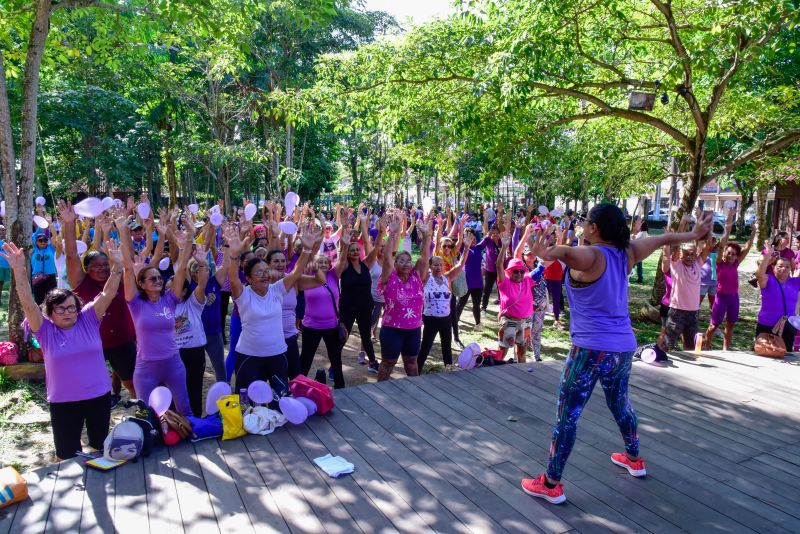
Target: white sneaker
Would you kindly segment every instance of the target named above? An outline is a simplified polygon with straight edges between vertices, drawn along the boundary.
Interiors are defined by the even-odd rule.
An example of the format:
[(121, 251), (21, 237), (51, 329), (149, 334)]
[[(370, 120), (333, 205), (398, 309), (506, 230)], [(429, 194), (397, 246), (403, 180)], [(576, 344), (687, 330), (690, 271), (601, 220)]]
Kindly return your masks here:
[(721, 329), (717, 329), (715, 332), (715, 336), (720, 338), (724, 339), (724, 334), (722, 330)]
[(484, 330), (484, 327), (482, 323), (479, 323), (475, 325), (473, 331), (478, 332), (480, 332)]
[(360, 351), (358, 357), (358, 364), (363, 365), (367, 364), (367, 359), (365, 351)]

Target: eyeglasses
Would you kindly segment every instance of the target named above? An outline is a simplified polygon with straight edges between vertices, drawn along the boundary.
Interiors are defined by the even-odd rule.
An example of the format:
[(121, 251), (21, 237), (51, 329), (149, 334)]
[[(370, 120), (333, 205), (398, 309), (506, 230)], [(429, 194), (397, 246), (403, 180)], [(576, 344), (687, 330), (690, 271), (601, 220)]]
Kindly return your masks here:
[(53, 309), (54, 313), (58, 315), (71, 314), (78, 312), (78, 307), (75, 305), (71, 305), (69, 306), (55, 306)]
[(265, 277), (269, 275), (270, 271), (269, 269), (264, 269), (266, 270), (253, 271), (250, 276), (257, 278), (261, 278)]
[(46, 242), (49, 240), (46, 238), (37, 238), (36, 240), (37, 244), (39, 242)]
[(445, 244), (441, 246), (444, 249), (452, 249), (453, 247), (453, 245), (451, 244)]
[(154, 283), (159, 282), (163, 280), (164, 279), (160, 276), (158, 275), (154, 275), (152, 276), (146, 277), (145, 280)]

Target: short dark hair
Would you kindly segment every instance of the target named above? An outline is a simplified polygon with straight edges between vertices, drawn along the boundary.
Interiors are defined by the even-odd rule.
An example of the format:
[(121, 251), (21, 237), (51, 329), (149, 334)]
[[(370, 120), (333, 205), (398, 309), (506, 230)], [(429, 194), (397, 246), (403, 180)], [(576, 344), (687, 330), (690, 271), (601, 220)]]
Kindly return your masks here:
[(52, 315), (54, 307), (66, 301), (68, 298), (73, 297), (79, 310), (83, 308), (83, 302), (81, 298), (71, 290), (58, 288), (50, 290), (46, 295), (44, 301), (45, 313), (48, 317)]
[[(146, 278), (147, 271), (156, 270), (160, 276), (161, 275), (163, 280), (163, 276), (159, 270), (156, 265), (147, 265), (139, 271), (136, 278), (137, 282), (137, 287), (140, 297), (144, 300), (148, 300), (147, 294), (142, 287)], [(166, 283), (162, 283), (161, 291), (160, 292), (162, 296), (165, 293)]]
[(279, 249), (271, 249), (273, 250), (269, 250), (265, 259), (268, 265), (276, 254), (283, 254), (285, 255), (284, 251)]
[(106, 254), (100, 251), (93, 250), (86, 253), (83, 259), (83, 264), (84, 270), (88, 270), (93, 262), (101, 258), (107, 258)]
[(267, 262), (261, 258), (255, 257), (247, 261), (244, 266), (244, 273), (246, 277), (250, 277), (253, 269), (258, 263), (263, 263), (268, 266)]

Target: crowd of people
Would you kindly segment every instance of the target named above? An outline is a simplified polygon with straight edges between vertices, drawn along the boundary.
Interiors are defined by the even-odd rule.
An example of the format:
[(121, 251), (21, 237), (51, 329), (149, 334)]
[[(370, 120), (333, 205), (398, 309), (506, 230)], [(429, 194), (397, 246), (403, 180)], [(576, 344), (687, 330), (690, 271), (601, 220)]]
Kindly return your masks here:
[[(656, 346), (666, 352), (682, 338), (685, 348), (693, 348), (698, 327), (698, 311), (706, 294), (713, 304), (706, 344), (724, 323), (724, 349), (729, 349), (738, 313), (738, 266), (751, 247), (730, 243), (731, 217), (718, 244), (712, 239), (710, 215), (700, 214), (689, 232), (687, 216), (677, 231), (649, 237), (646, 226), (636, 221), (632, 229), (619, 207), (600, 203), (582, 217), (566, 211), (530, 207), (513, 214), (491, 208), (459, 211), (335, 206), (332, 213), (318, 213), (308, 204), (267, 202), (225, 212), (222, 202), (202, 212), (196, 205), (154, 213), (146, 198), (116, 203), (91, 216), (60, 200), (52, 217), (41, 205), (36, 208), (47, 224), (35, 230), (30, 265), (21, 249), (6, 241), (1, 255), (14, 275), (30, 332), (38, 339), (44, 355), (56, 456), (65, 460), (81, 450), (80, 434), (85, 424), (91, 446), (99, 449), (108, 430), (110, 412), (125, 386), (130, 397), (145, 399), (159, 384), (168, 387), (180, 415), (202, 415), (203, 377), (209, 360), (217, 381), (234, 381), (238, 391), (256, 380), (267, 380), (278, 395), (287, 395), (291, 378), (310, 374), (321, 340), (329, 361), (328, 375), (335, 388), (346, 387), (341, 352), (356, 324), (360, 341), (359, 362), (380, 381), (388, 379), (400, 358), (408, 377), (422, 373), (438, 336), (443, 363), (453, 364), (453, 346), (462, 347), (458, 328), (462, 312), (471, 302), (474, 331), (483, 329), (492, 292), (497, 291), (498, 344), (503, 357), (510, 348), (516, 361), (525, 363), (529, 351), (540, 361), (545, 315), (552, 313), (554, 328), (560, 328), (566, 294), (572, 343), (560, 385), (557, 420), (546, 474), (522, 482), (526, 493), (562, 503), (561, 475), (575, 439), (577, 420), (598, 379), (624, 439), (625, 450), (610, 459), (637, 477), (647, 472), (639, 455), (636, 417), (628, 399), (627, 384), (636, 347), (628, 307), (629, 274), (655, 250), (665, 248), (661, 265), (667, 286), (662, 307), (663, 327)], [(781, 237), (768, 247), (755, 277), (764, 297), (757, 331), (771, 329), (797, 307), (799, 279), (791, 277), (795, 259), (782, 256), (786, 246)], [(788, 323), (781, 334), (793, 343), (795, 331)], [(714, 280), (716, 291), (701, 291)], [(228, 329), (229, 296), (233, 302)], [(225, 357), (226, 332), (230, 349)]]

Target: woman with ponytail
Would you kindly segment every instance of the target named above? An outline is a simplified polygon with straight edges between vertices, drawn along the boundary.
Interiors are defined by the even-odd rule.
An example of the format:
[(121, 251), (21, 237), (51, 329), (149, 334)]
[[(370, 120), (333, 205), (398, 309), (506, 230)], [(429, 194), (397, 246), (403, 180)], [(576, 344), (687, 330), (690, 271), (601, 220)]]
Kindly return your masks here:
[(633, 355), (637, 345), (632, 329), (628, 307), (628, 277), (635, 263), (648, 257), (654, 250), (665, 245), (704, 238), (711, 230), (711, 214), (701, 216), (693, 232), (665, 234), (631, 241), (623, 212), (614, 204), (600, 204), (591, 209), (583, 225), (583, 238), (590, 246), (571, 247), (551, 245), (547, 231), (529, 239), (531, 252), (545, 261), (561, 260), (567, 267), (566, 286), (571, 313), (570, 330), (573, 345), (566, 360), (560, 385), (556, 423), (554, 428), (547, 471), (532, 479), (522, 480), (524, 492), (552, 503), (560, 503), (566, 500), (560, 480), (568, 457), (575, 442), (578, 419), (598, 380), (602, 385), (607, 403), (617, 423), (625, 443), (625, 452), (611, 454), (611, 462), (626, 469), (632, 476), (644, 476), (646, 472), (644, 461), (640, 458), (636, 416), (628, 398), (628, 383)]

